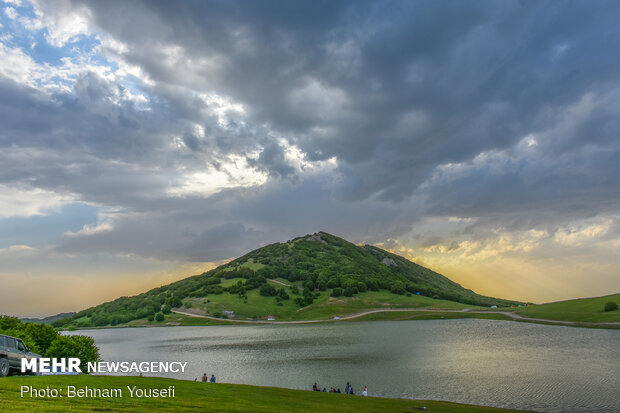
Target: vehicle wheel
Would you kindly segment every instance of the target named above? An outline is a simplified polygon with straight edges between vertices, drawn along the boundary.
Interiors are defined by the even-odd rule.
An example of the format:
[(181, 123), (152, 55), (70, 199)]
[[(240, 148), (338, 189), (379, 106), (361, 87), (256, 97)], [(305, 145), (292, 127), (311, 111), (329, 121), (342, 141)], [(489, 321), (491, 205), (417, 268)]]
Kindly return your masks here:
[(3, 358), (1, 359), (0, 360), (0, 377), (5, 377), (8, 375), (9, 371), (9, 362), (7, 359)]

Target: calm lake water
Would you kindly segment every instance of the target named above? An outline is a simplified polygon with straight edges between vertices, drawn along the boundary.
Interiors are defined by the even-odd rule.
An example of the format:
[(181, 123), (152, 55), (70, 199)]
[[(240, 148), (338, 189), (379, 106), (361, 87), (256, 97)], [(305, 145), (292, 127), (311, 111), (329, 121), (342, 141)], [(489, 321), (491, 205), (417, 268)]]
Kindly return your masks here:
[(216, 375), (218, 382), (238, 383), (304, 389), (310, 389), (315, 381), (322, 387), (344, 387), (349, 380), (358, 394), (366, 384), (372, 396), (444, 400), (465, 403), (551, 412), (620, 412), (620, 331), (547, 326), (523, 323), (471, 319), (467, 320), (358, 322), (277, 326), (271, 325), (146, 328), (92, 330), (75, 332), (94, 338), (105, 361), (188, 361), (188, 370), (182, 378), (174, 374), (169, 377), (193, 379), (205, 373)]

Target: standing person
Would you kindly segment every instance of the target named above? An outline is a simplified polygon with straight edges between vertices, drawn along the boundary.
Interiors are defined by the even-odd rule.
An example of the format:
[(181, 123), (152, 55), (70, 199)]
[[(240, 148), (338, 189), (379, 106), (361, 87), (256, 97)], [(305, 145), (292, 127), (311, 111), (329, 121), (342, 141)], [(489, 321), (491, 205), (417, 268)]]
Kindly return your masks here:
[(313, 392), (314, 391), (318, 391), (319, 390), (317, 386), (317, 385), (316, 381), (312, 387)]
[(205, 372), (202, 378), (202, 382), (206, 382), (208, 381), (208, 377), (206, 372)]
[(347, 382), (344, 393), (347, 394), (349, 393), (350, 386), (349, 382)]
[(210, 379), (210, 382), (213, 383), (217, 382), (216, 381), (216, 379), (213, 373)]
[(362, 395), (364, 396), (368, 396), (367, 386), (364, 386), (364, 389)]

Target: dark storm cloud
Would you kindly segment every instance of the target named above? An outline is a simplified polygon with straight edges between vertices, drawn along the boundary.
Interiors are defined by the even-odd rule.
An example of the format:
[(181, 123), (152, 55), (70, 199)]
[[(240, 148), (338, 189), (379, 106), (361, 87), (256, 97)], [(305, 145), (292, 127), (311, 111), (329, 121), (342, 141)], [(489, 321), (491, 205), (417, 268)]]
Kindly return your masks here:
[[(385, 200), (398, 201), (412, 194), (438, 164), (467, 161), (484, 150), (508, 148), (526, 135), (549, 127), (554, 120), (550, 113), (578, 100), (586, 93), (597, 95), (618, 84), (619, 54), (613, 53), (620, 31), (615, 23), (620, 16), (618, 3), (600, 1), (596, 6), (583, 2), (393, 2), (389, 4), (372, 2), (184, 2), (180, 4), (165, 2), (86, 3), (93, 12), (93, 22), (133, 48), (125, 58), (145, 69), (154, 79), (165, 84), (183, 84), (196, 88), (213, 88), (246, 104), (254, 121), (269, 124), (303, 149), (310, 159), (339, 158), (342, 177), (337, 196), (356, 201), (378, 193)], [(555, 149), (570, 151), (577, 145), (610, 143), (616, 132), (592, 119), (577, 130), (578, 137), (553, 144)], [(202, 57), (211, 63), (191, 68), (171, 66), (154, 57), (162, 55), (165, 45), (178, 45), (193, 62)], [(128, 24), (139, 14), (138, 24)]]
[[(5, 81), (0, 83), (1, 162), (0, 183), (19, 183), (78, 194), (84, 201), (121, 207), (128, 215), (118, 217), (114, 231), (66, 240), (61, 251), (94, 250), (196, 260), (229, 258), (256, 245), (322, 229), (373, 243), (408, 232), (417, 219), (430, 215), (476, 216), (480, 225), (525, 228), (618, 212), (620, 94), (619, 2), (510, 2), (454, 1), (353, 2), (87, 1), (75, 1), (70, 9), (85, 4), (92, 28), (127, 45), (123, 52), (102, 48), (108, 55), (140, 68), (153, 82), (141, 85), (149, 96), (150, 111), (138, 110), (133, 102), (111, 103), (121, 93), (116, 83), (86, 72), (75, 82), (73, 94), (51, 97)], [(201, 172), (208, 166), (219, 170), (229, 155), (238, 155), (269, 178), (260, 189), (233, 189), (208, 197), (171, 198), (167, 190), (184, 179), (181, 172)], [(303, 178), (286, 156), (284, 142), (298, 147), (309, 163), (336, 158), (336, 169)], [(224, 125), (217, 115), (217, 105), (196, 96), (213, 92), (243, 105), (244, 113), (227, 110)], [(447, 164), (460, 165), (460, 173), (437, 177)], [(536, 140), (535, 150), (526, 151), (522, 144), (527, 135)], [(40, 5), (41, 12), (63, 5), (45, 2)], [(475, 158), (481, 154), (503, 153), (499, 158)], [(194, 125), (204, 128), (204, 134), (196, 133)]]
[(380, 202), (348, 203), (331, 199), (330, 191), (323, 188), (328, 176), (315, 176), (300, 183), (272, 182), (257, 188), (240, 188), (225, 190), (208, 198), (196, 197), (160, 199), (141, 204), (141, 212), (122, 214), (115, 220), (115, 230), (82, 237), (66, 238), (56, 251), (62, 253), (74, 253), (95, 251), (122, 254), (129, 252), (142, 256), (163, 259), (181, 259), (193, 261), (216, 261), (238, 256), (260, 245), (290, 239), (299, 235), (323, 230), (339, 234), (346, 234), (356, 240), (375, 244), (387, 238), (397, 236), (411, 230), (411, 226), (402, 222), (414, 222), (418, 217), (419, 203), (407, 203), (408, 208), (386, 205)]

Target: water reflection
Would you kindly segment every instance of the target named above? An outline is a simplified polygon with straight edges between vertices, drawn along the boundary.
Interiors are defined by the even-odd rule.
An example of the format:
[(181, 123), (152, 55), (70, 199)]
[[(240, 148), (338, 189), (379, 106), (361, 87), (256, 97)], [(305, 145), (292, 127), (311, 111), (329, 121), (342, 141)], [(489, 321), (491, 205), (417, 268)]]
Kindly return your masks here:
[(118, 361), (189, 361), (189, 371), (182, 378), (193, 379), (205, 373), (217, 375), (218, 381), (306, 389), (316, 382), (322, 387), (344, 387), (349, 380), (357, 391), (368, 385), (371, 395), (445, 400), (502, 407), (557, 412), (620, 412), (620, 356), (617, 350), (620, 342), (620, 331), (584, 329), (473, 319), (458, 320), (340, 323), (313, 325), (220, 326), (94, 330), (78, 333), (93, 336), (105, 360)]

